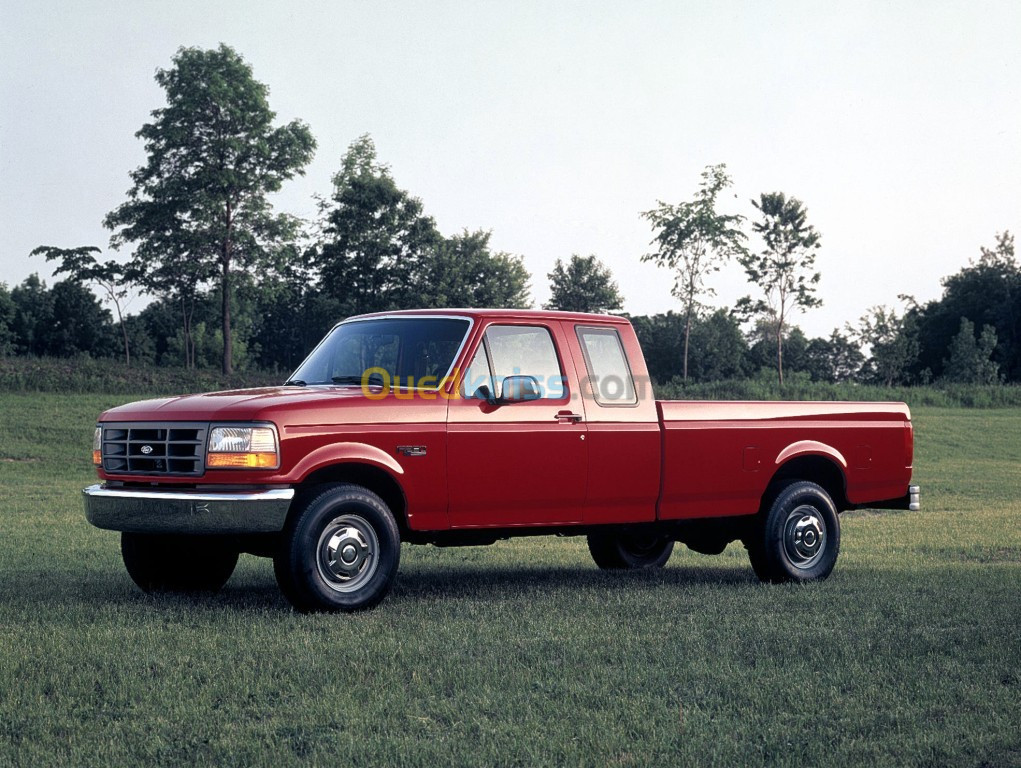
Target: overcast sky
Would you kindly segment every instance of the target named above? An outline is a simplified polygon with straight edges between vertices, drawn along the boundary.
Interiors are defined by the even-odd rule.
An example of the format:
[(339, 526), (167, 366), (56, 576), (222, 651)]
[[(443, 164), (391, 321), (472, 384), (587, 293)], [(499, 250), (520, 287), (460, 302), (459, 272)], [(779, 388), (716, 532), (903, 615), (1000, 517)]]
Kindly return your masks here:
[[(706, 164), (726, 163), (736, 185), (723, 202), (728, 212), (755, 216), (749, 198), (776, 189), (803, 200), (823, 242), (818, 261), (824, 306), (795, 319), (810, 335), (826, 335), (875, 304), (896, 304), (899, 292), (930, 300), (940, 295), (940, 277), (958, 271), (1002, 230), (1021, 230), (1021, 2), (830, 2), (320, 2), (0, 2), (0, 282), (15, 285), (35, 270), (48, 277), (50, 264), (27, 256), (35, 245), (108, 245), (101, 218), (125, 199), (129, 171), (144, 162), (143, 146), (133, 135), (163, 101), (153, 73), (170, 65), (177, 47), (231, 45), (250, 62), (281, 122), (301, 117), (320, 144), (314, 162), (274, 199), (278, 209), (310, 218), (315, 194), (326, 194), (345, 148), (360, 134), (370, 133), (399, 185), (419, 197), (444, 233), (490, 228), (494, 248), (524, 256), (537, 306), (549, 296), (547, 275), (557, 257), (594, 253), (611, 267), (632, 314), (676, 310), (667, 273), (639, 260), (653, 235), (639, 214), (661, 201), (689, 200)], [(718, 305), (727, 305), (751, 290), (736, 263), (717, 276)]]

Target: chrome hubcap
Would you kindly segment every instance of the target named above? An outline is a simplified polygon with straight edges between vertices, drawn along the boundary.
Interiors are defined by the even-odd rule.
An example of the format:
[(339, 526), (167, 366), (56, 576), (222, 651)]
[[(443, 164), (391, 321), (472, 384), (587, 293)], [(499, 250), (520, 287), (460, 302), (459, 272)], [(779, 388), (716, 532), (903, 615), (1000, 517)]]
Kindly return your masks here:
[(818, 510), (808, 505), (802, 505), (789, 512), (784, 528), (784, 546), (786, 554), (792, 565), (800, 569), (808, 569), (815, 565), (823, 555), (826, 536), (826, 525)]
[(319, 538), (317, 549), (317, 562), (319, 573), (330, 588), (340, 592), (351, 592), (363, 587), (375, 572), (378, 565), (379, 544), (375, 531), (366, 520), (356, 515), (345, 515), (336, 518), (326, 525)]

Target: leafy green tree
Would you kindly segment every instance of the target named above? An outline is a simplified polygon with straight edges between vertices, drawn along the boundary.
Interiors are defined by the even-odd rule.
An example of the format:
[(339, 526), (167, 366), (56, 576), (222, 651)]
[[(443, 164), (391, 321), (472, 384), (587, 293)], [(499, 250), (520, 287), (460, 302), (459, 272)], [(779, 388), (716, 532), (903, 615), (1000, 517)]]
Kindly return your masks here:
[[(689, 380), (708, 381), (740, 378), (748, 374), (748, 345), (735, 318), (727, 310), (719, 309), (707, 316), (694, 319), (690, 329)], [(673, 312), (650, 316), (635, 316), (630, 318), (643, 350), (650, 375), (655, 382), (661, 384), (683, 376), (682, 361), (675, 352), (682, 344), (686, 323), (686, 316)]]
[(661, 384), (681, 376), (683, 371), (683, 359), (677, 355), (677, 350), (682, 347), (685, 327), (685, 316), (672, 311), (667, 313), (648, 316), (635, 316), (630, 318), (643, 352), (650, 375), (654, 382)]
[(543, 306), (546, 309), (581, 312), (603, 313), (620, 310), (623, 306), (623, 299), (609, 269), (594, 255), (584, 257), (574, 254), (566, 264), (558, 257), (553, 270), (547, 275), (551, 282), (551, 300)]
[(913, 311), (918, 325), (920, 350), (917, 368), (929, 368), (936, 376), (944, 375), (943, 366), (949, 346), (960, 331), (960, 318), (967, 317), (980, 327), (988, 324), (995, 330), (998, 341), (992, 359), (998, 363), (1006, 381), (1021, 381), (1021, 268), (1016, 260), (1014, 238), (1008, 231), (997, 234), (995, 245), (991, 248), (981, 247), (979, 258), (957, 273), (943, 279), (943, 296)]
[(15, 318), (16, 308), (6, 284), (0, 282), (0, 357), (12, 355), (15, 351), (16, 335), (13, 327)]
[(84, 283), (93, 283), (99, 288), (115, 308), (121, 331), (126, 365), (130, 367), (131, 362), (129, 336), (125, 323), (123, 303), (128, 293), (126, 286), (129, 274), (124, 266), (112, 260), (100, 264), (94, 254), (99, 253), (100, 249), (93, 246), (64, 249), (51, 246), (39, 246), (32, 251), (30, 255), (44, 255), (47, 261), (59, 261), (55, 274), (66, 274), (73, 280)]
[(77, 281), (67, 280), (56, 283), (51, 290), (35, 273), (11, 291), (11, 301), (14, 306), (13, 328), (15, 339), (15, 353), (38, 356), (49, 355), (67, 357), (82, 353), (98, 356), (107, 356), (113, 352), (115, 344), (110, 316), (93, 293)]
[(321, 292), (313, 285), (275, 280), (264, 280), (257, 286), (259, 290), (255, 315), (256, 322), (251, 339), (253, 359), (261, 369), (292, 372), (333, 325), (344, 317), (337, 301)]
[(432, 218), (424, 214), (421, 201), (398, 187), (387, 165), (379, 163), (374, 143), (368, 135), (364, 135), (351, 144), (333, 181), (333, 196), (322, 204), (322, 241), (311, 256), (320, 269), (322, 287), (327, 294), (339, 301), (344, 313), (351, 314), (414, 307), (420, 298), (417, 291), (423, 269), (442, 239)]
[(11, 299), (15, 309), (12, 327), (15, 338), (15, 353), (23, 355), (45, 355), (48, 351), (48, 332), (53, 323), (53, 307), (52, 296), (45, 283), (33, 272), (22, 283), (11, 290)]
[(640, 214), (651, 223), (655, 235), (652, 243), (657, 250), (642, 256), (642, 262), (651, 261), (674, 272), (673, 295), (681, 301), (685, 321), (683, 343), (683, 379), (688, 378), (688, 355), (692, 322), (704, 305), (701, 298), (714, 295), (714, 290), (704, 284), (708, 276), (718, 271), (727, 260), (744, 253), (745, 234), (739, 229), (744, 219), (739, 215), (721, 214), (717, 209), (717, 197), (732, 183), (723, 164), (707, 166), (701, 175), (702, 181), (693, 201), (671, 205), (658, 200), (658, 207)]
[(723, 309), (719, 309), (706, 316), (697, 318), (691, 329), (691, 357), (689, 363), (689, 376), (696, 381), (716, 381), (741, 378), (747, 374), (749, 349), (739, 324), (731, 313)]
[(899, 316), (894, 309), (882, 306), (874, 306), (860, 319), (857, 327), (848, 326), (848, 332), (869, 350), (869, 357), (862, 369), (862, 376), (868, 381), (888, 386), (911, 383), (913, 369), (918, 356), (919, 344), (914, 315), (911, 310)]
[(858, 344), (848, 336), (835, 329), (828, 339), (819, 337), (809, 340), (805, 352), (805, 369), (814, 381), (821, 381), (834, 383), (854, 381), (859, 378), (865, 358)]
[(70, 279), (55, 283), (51, 291), (52, 323), (45, 332), (45, 354), (66, 357), (84, 353), (94, 357), (106, 357), (116, 354), (117, 341), (110, 314), (91, 291), (76, 280)]
[(115, 248), (131, 242), (136, 247), (131, 264), (144, 288), (159, 296), (172, 289), (186, 317), (200, 287), (213, 280), (221, 294), (222, 372), (231, 373), (233, 365), (231, 311), (233, 273), (261, 262), (270, 247), (294, 235), (294, 219), (273, 214), (266, 195), (279, 190), (283, 182), (303, 173), (314, 152), (315, 142), (308, 128), (299, 121), (273, 128), (275, 113), (268, 108), (268, 87), (254, 79), (250, 65), (233, 49), (222, 44), (216, 49), (180, 48), (170, 69), (158, 69), (155, 81), (165, 90), (167, 105), (152, 112), (153, 121), (144, 125), (136, 135), (144, 140), (148, 161), (130, 175), (133, 183), (128, 200), (105, 217), (105, 225), (115, 232), (111, 241)]
[(949, 357), (944, 364), (944, 376), (949, 381), (957, 383), (980, 384), (997, 384), (1000, 380), (998, 364), (991, 359), (997, 344), (997, 335), (995, 329), (988, 325), (983, 326), (979, 339), (976, 341), (974, 324), (966, 318), (961, 318), (959, 332), (954, 338), (949, 348)]
[(740, 300), (739, 307), (745, 313), (768, 318), (774, 338), (776, 354), (775, 358), (779, 384), (783, 385), (785, 329), (792, 312), (820, 306), (822, 302), (815, 294), (820, 277), (818, 272), (813, 271), (816, 252), (820, 246), (820, 235), (807, 221), (807, 211), (802, 202), (794, 198), (788, 198), (781, 192), (760, 194), (759, 201), (751, 201), (761, 215), (761, 219), (753, 224), (753, 230), (762, 237), (765, 248), (758, 253), (744, 251), (737, 256), (749, 279), (761, 289), (764, 298), (753, 300), (748, 296)]
[[(748, 357), (750, 372), (754, 374), (764, 371), (776, 371), (776, 324), (771, 318), (759, 316), (748, 335), (749, 352)], [(782, 333), (782, 342), (785, 353), (784, 358), (785, 369), (790, 372), (807, 370), (808, 362), (807, 354), (809, 342), (803, 331), (797, 326), (785, 324)]]
[(530, 276), (521, 258), (500, 252), (493, 253), (489, 248), (490, 232), (482, 230), (471, 232), (466, 230), (460, 234), (441, 239), (431, 251), (427, 251), (415, 276), (415, 305), (423, 307), (523, 308), (531, 306), (529, 291)]

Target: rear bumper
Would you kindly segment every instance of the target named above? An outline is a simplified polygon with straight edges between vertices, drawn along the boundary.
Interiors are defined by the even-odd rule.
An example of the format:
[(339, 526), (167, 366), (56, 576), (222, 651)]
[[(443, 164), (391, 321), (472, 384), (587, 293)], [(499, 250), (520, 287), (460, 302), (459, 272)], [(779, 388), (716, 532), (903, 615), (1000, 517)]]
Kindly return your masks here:
[(914, 511), (920, 511), (920, 486), (916, 485), (910, 485), (906, 494), (902, 497), (895, 499), (877, 502), (872, 502), (856, 505), (859, 508), (884, 509), (894, 509)]
[(98, 484), (83, 489), (83, 500), (86, 517), (91, 524), (104, 529), (129, 532), (197, 533), (202, 534), (225, 533), (269, 533), (282, 531), (295, 492), (293, 488), (222, 492), (111, 488)]

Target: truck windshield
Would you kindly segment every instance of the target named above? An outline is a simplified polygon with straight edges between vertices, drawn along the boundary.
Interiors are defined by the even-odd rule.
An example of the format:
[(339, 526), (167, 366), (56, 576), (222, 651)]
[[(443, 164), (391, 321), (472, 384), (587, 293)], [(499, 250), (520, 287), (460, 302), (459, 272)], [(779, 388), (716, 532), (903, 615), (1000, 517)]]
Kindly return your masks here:
[(362, 384), (410, 387), (437, 388), (441, 379), (448, 375), (470, 325), (468, 319), (452, 318), (409, 317), (359, 320), (339, 324), (295, 371), (289, 381), (308, 385), (325, 384)]

